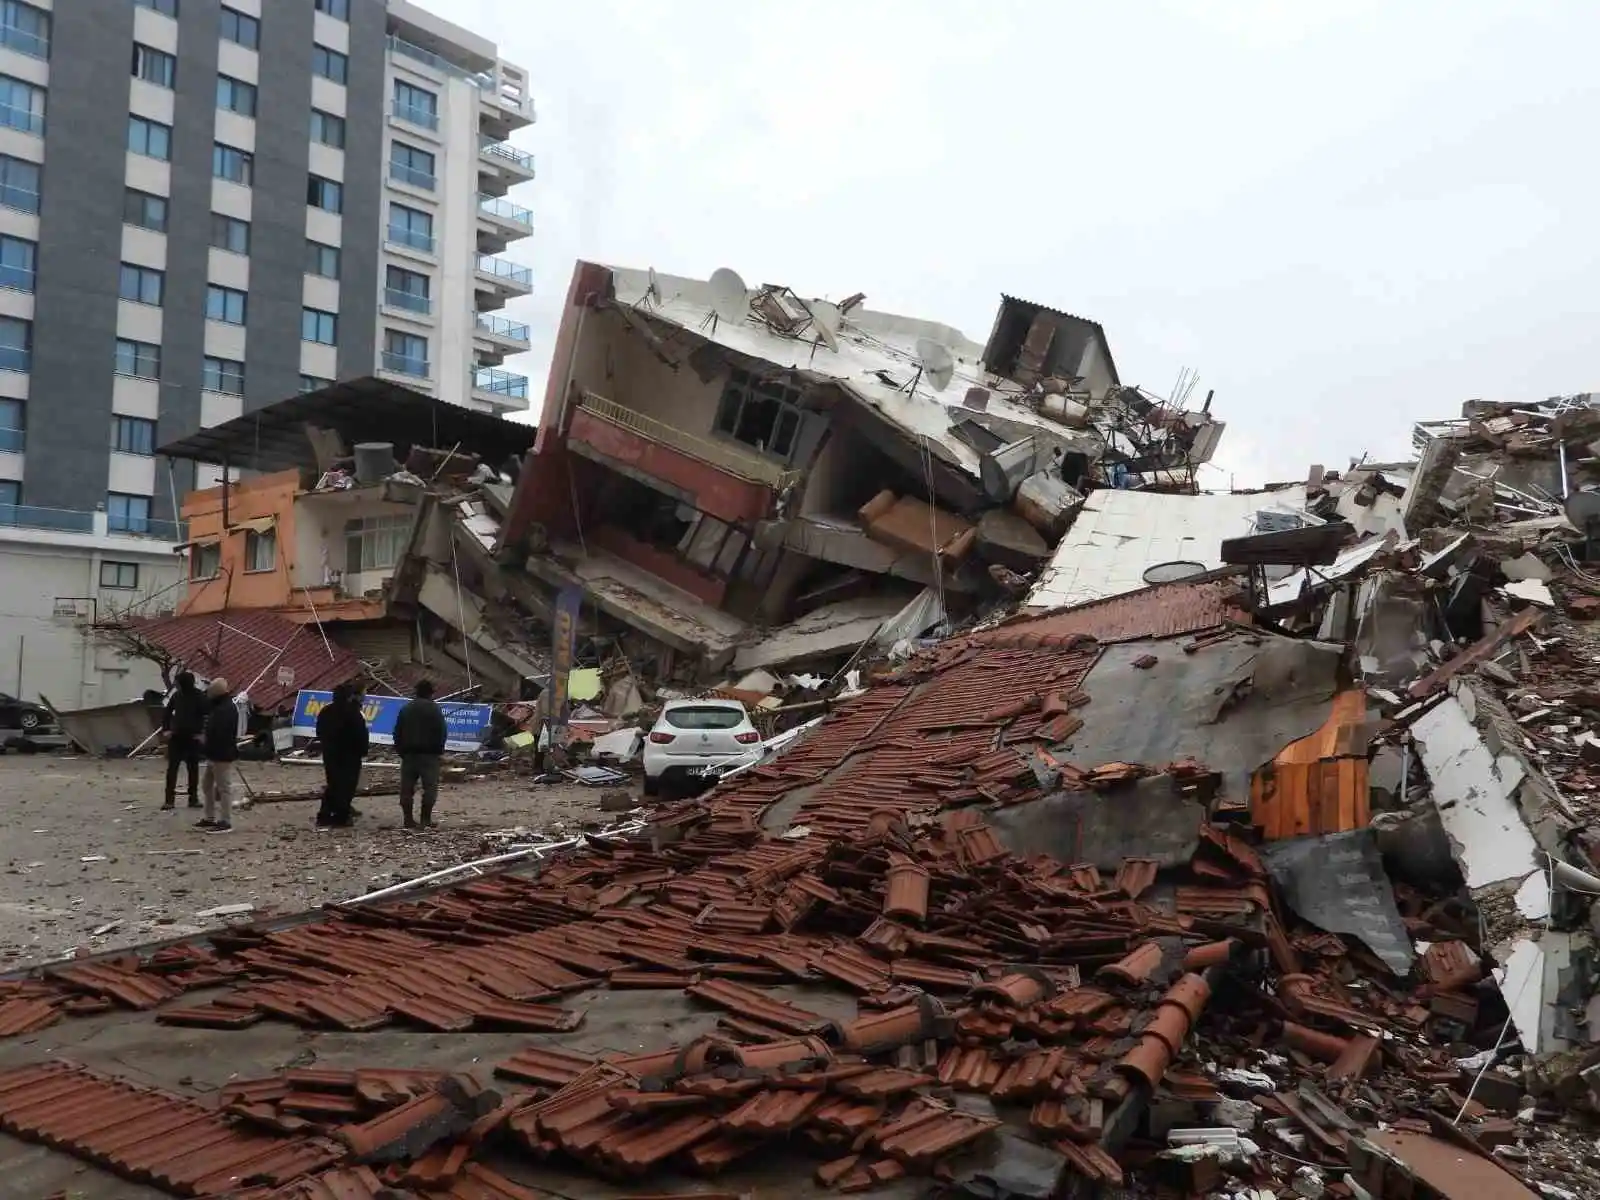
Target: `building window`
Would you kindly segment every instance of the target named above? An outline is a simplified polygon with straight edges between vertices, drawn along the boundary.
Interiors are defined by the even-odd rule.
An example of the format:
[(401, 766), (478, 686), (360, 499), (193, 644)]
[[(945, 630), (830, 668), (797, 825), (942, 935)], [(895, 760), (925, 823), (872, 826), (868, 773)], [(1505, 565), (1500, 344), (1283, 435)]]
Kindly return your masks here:
[(16, 317), (0, 317), (0, 371), (27, 372), (31, 370), (31, 322)]
[(170, 161), (171, 151), (171, 127), (139, 116), (129, 116), (127, 148), (130, 152), (155, 158), (164, 161)]
[(216, 578), (221, 572), (221, 549), (219, 541), (206, 544), (196, 545), (191, 548), (189, 577), (192, 581)]
[(253, 154), (222, 143), (215, 143), (213, 150), (213, 176), (247, 187), (251, 186), (253, 178)]
[(224, 39), (253, 50), (258, 49), (259, 43), (259, 21), (254, 17), (223, 6), (220, 11), (220, 36)]
[(437, 95), (401, 80), (395, 80), (393, 111), (398, 118), (412, 124), (432, 130), (439, 128)]
[(103, 560), (100, 569), (100, 585), (103, 589), (126, 590), (137, 590), (139, 581), (139, 568), (137, 563)]
[(158, 270), (124, 262), (121, 266), (119, 293), (121, 299), (143, 304), (162, 306), (164, 298), (164, 272)]
[(348, 59), (344, 54), (314, 43), (313, 48), (313, 69), (314, 73), (341, 85), (347, 83)]
[(427, 339), (417, 335), (391, 329), (385, 331), (383, 365), (386, 370), (413, 376), (426, 377), (429, 372)]
[(342, 213), (342, 187), (340, 183), (313, 175), (308, 178), (307, 204), (335, 214)]
[(0, 155), (0, 206), (36, 215), (40, 209), (40, 165), (7, 155)]
[(344, 149), (345, 145), (346, 122), (344, 118), (313, 108), (311, 112), (310, 133), (313, 141), (338, 149)]
[(300, 393), (307, 393), (319, 391), (332, 385), (333, 380), (302, 374), (300, 378)]
[(231, 395), (244, 395), (245, 366), (244, 362), (207, 356), (204, 360), (202, 386), (204, 390)]
[(276, 569), (277, 561), (277, 551), (275, 529), (270, 528), (261, 532), (247, 529), (245, 540), (245, 569), (246, 573), (270, 572)]
[(0, 452), (13, 453), (22, 453), (25, 448), (24, 402), (13, 399), (0, 399)]
[(396, 140), (391, 146), (390, 179), (431, 192), (435, 187), (435, 158), (433, 154)]
[(302, 340), (331, 346), (337, 344), (337, 316), (333, 313), (304, 307), (302, 314)]
[(224, 75), (219, 75), (217, 81), (217, 107), (248, 117), (255, 117), (257, 105), (257, 90), (255, 85)]
[(133, 47), (132, 68), (133, 76), (158, 86), (170, 89), (175, 86), (176, 60), (173, 55), (136, 42)]
[(178, 6), (179, 0), (134, 0), (135, 6), (149, 9), (175, 19), (178, 17)]
[(21, 485), (19, 481), (0, 480), (0, 524), (16, 524), (19, 515), (16, 510), (21, 504)]
[(27, 55), (48, 60), (50, 47), (50, 14), (22, 0), (0, 0), (0, 44)]
[(347, 556), (346, 561), (346, 573), (354, 573), (392, 569), (399, 562), (410, 539), (412, 519), (408, 514), (369, 517), (351, 520), (346, 523)]
[(124, 223), (162, 233), (168, 232), (168, 202), (165, 197), (129, 189), (125, 192)]
[(800, 394), (797, 390), (738, 369), (731, 372), (720, 402), (716, 423), (716, 431), (751, 446), (764, 453), (786, 462), (793, 455), (804, 414), (799, 406)]
[(208, 285), (206, 303), (206, 318), (210, 320), (235, 325), (242, 325), (246, 324), (247, 292), (216, 285)]
[(119, 452), (144, 456), (151, 456), (155, 453), (156, 421), (119, 415), (112, 418), (112, 450)]
[(307, 258), (306, 273), (313, 275), (335, 279), (339, 277), (341, 256), (339, 248), (308, 240), (307, 245)]
[(158, 379), (160, 374), (161, 346), (154, 344), (119, 338), (116, 344), (115, 373), (121, 375), (149, 379)]
[(430, 278), (424, 274), (391, 265), (387, 267), (385, 301), (390, 306), (412, 312), (427, 314), (431, 311)]
[(212, 212), (211, 245), (215, 248), (241, 255), (249, 255), (251, 226), (249, 222), (225, 214)]
[(433, 217), (431, 213), (391, 202), (388, 240), (395, 244), (430, 253), (434, 250)]
[(113, 532), (148, 533), (150, 525), (151, 497), (117, 493), (107, 493), (107, 528)]
[(349, 22), (349, 0), (315, 0), (315, 10), (339, 20)]
[(27, 82), (7, 76), (0, 75), (0, 124), (27, 133), (43, 136), (45, 129), (45, 90)]
[(33, 293), (35, 288), (36, 272), (35, 268), (36, 246), (35, 242), (4, 234), (0, 239), (0, 288)]

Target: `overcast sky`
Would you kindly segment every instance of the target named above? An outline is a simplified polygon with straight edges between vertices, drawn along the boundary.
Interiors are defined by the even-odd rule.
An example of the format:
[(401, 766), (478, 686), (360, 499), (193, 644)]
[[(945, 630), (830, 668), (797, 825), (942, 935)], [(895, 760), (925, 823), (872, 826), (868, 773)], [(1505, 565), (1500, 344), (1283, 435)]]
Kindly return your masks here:
[(1166, 395), (1187, 365), (1229, 426), (1207, 487), (1301, 477), (1309, 463), (1406, 456), (1412, 420), (1456, 415), (1466, 397), (1525, 400), (1600, 387), (1600, 221), (1599, 5), (1591, 3), (1176, 0), (1112, 4), (1054, 0), (835, 0), (531, 3), (526, 0), (420, 0), (426, 6), (497, 41), (504, 56), (529, 68), (540, 120), (515, 139), (536, 154), (539, 176), (519, 197), (536, 212), (538, 235), (510, 253), (535, 267), (538, 292), (516, 314), (532, 323), (535, 353), (516, 362), (541, 397), (559, 309), (576, 257), (705, 277), (718, 265), (816, 297), (865, 292), (871, 307), (947, 322), (984, 341), (1002, 290), (1103, 322), (1123, 380)]

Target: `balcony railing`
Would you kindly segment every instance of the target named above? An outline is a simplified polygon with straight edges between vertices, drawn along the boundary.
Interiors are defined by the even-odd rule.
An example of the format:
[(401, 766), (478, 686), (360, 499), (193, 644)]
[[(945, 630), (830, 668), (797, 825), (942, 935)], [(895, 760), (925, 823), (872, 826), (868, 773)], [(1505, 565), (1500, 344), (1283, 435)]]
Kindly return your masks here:
[(430, 377), (430, 365), (427, 359), (386, 351), (382, 354), (382, 365), (385, 370), (414, 377), (425, 378)]
[(467, 81), (486, 91), (494, 89), (495, 83), (492, 76), (482, 73), (471, 72), (430, 51), (394, 35), (390, 35), (388, 41), (390, 50), (422, 63), (447, 75)]
[(151, 518), (128, 517), (115, 520), (108, 520), (108, 533), (115, 536), (130, 536), (147, 537), (162, 541), (179, 542), (186, 540), (185, 523)]
[(585, 391), (579, 404), (583, 411), (740, 478), (768, 486), (777, 492), (799, 480), (803, 474), (724, 442), (704, 439), (625, 407), (595, 393)]
[(530, 210), (504, 199), (479, 194), (479, 211), (516, 224), (532, 232), (534, 216)]
[(533, 175), (535, 167), (533, 155), (518, 149), (505, 142), (495, 140), (484, 136), (480, 141), (480, 150), (483, 154), (505, 160)]
[(410, 312), (425, 314), (431, 313), (431, 299), (427, 296), (395, 288), (385, 288), (385, 302), (388, 306)]
[(27, 373), (31, 371), (31, 350), (25, 348), (11, 347), (0, 347), (0, 371), (5, 371)]
[(0, 452), (13, 453), (24, 453), (26, 439), (25, 430), (18, 428), (0, 427)]
[(427, 253), (433, 253), (435, 248), (435, 238), (430, 234), (403, 226), (391, 224), (388, 228), (387, 239), (392, 244), (404, 246)]
[(475, 317), (478, 328), (492, 335), (514, 341), (523, 342), (530, 342), (530, 327), (526, 324), (512, 322), (496, 314), (488, 313), (480, 313)]
[(391, 159), (389, 166), (391, 179), (423, 190), (432, 191), (436, 189), (436, 178), (432, 173)]
[(45, 130), (45, 119), (43, 113), (7, 103), (0, 102), (0, 124), (27, 133), (42, 137)]
[(95, 513), (88, 511), (68, 510), (16, 504), (0, 504), (0, 526), (74, 533), (93, 533)]
[(477, 368), (473, 374), (473, 389), (511, 398), (524, 400), (528, 398), (528, 377), (496, 368)]
[(41, 59), (48, 60), (50, 47), (49, 39), (11, 24), (0, 24), (0, 44), (26, 55)]
[(510, 282), (524, 288), (532, 288), (532, 273), (531, 268), (493, 256), (484, 255), (478, 258), (478, 271)]
[(395, 99), (392, 103), (392, 113), (398, 119), (412, 125), (433, 131), (439, 128), (439, 117), (437, 112), (419, 106), (407, 104)]

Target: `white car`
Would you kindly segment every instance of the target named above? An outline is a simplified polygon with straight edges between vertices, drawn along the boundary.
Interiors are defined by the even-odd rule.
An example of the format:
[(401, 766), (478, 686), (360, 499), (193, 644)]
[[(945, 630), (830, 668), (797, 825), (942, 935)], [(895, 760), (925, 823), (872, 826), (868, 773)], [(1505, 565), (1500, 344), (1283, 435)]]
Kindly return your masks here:
[(710, 698), (668, 701), (646, 742), (643, 753), (645, 795), (658, 795), (664, 785), (700, 783), (708, 782), (701, 774), (706, 768), (733, 762), (749, 761), (760, 753), (762, 739), (741, 702), (734, 700)]

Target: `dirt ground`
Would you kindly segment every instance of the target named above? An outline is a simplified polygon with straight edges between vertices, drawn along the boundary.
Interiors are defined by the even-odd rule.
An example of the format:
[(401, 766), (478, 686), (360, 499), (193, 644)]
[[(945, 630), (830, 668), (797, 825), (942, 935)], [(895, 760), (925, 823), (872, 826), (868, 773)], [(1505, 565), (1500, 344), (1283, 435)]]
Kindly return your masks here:
[[(251, 905), (249, 917), (300, 912), (501, 850), (506, 840), (535, 840), (536, 833), (566, 837), (619, 819), (601, 811), (599, 789), (535, 784), (524, 776), (498, 775), (442, 787), (433, 832), (402, 831), (395, 795), (358, 798), (355, 808), (363, 814), (351, 830), (318, 831), (313, 825), (315, 801), (267, 802), (270, 793), (304, 792), (321, 783), (318, 765), (242, 764), (243, 776), (265, 800), (234, 816), (234, 832), (211, 836), (192, 827), (198, 813), (185, 807), (181, 784), (177, 812), (161, 813), (164, 764), (158, 761), (100, 760), (68, 756), (0, 755), (0, 972), (74, 954), (80, 947), (96, 952), (202, 931), (225, 919), (205, 912), (221, 906)], [(393, 779), (396, 768), (372, 765), (362, 782)], [(512, 829), (525, 831), (513, 839), (493, 836)]]

